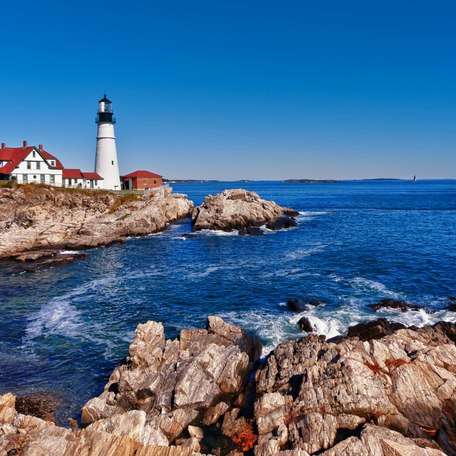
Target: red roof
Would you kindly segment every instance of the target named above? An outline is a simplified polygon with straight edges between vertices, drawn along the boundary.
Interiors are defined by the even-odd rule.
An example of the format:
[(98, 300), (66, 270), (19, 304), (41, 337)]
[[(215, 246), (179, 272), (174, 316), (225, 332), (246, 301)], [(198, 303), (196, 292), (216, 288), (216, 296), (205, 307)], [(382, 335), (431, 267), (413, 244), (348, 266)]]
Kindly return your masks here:
[(53, 168), (59, 169), (63, 169), (64, 168), (61, 162), (54, 156), (46, 151), (42, 150), (39, 150), (39, 152), (42, 156), (44, 158), (47, 160), (55, 160), (55, 165)]
[(86, 179), (93, 180), (102, 180), (105, 179), (98, 174), (94, 172), (81, 172), (82, 176)]
[(4, 148), (0, 149), (0, 161), (4, 161), (8, 162), (0, 168), (0, 174), (11, 174), (16, 167), (23, 161), (34, 148), (33, 145), (29, 147), (9, 148)]
[(67, 168), (63, 169), (63, 173), (62, 177), (65, 179), (83, 179), (83, 176), (80, 169), (65, 169)]
[(139, 170), (123, 176), (122, 175), (122, 179), (133, 178), (160, 178), (163, 176), (144, 170)]
[(48, 152), (39, 149), (33, 146), (26, 146), (28, 147), (9, 148), (11, 147), (0, 148), (0, 161), (10, 162), (1, 167), (0, 168), (0, 174), (11, 174), (18, 165), (34, 150), (39, 154), (47, 161), (51, 160), (55, 160), (55, 166), (52, 166), (48, 163), (51, 168), (59, 169), (63, 169), (63, 166), (59, 160)]

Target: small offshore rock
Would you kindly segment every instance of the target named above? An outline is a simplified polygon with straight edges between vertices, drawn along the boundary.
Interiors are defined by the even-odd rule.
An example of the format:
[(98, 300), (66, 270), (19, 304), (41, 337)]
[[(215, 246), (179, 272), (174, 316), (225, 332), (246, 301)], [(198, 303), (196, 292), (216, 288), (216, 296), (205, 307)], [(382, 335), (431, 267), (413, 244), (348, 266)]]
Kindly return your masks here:
[(187, 239), (194, 239), (198, 237), (196, 234), (192, 233), (185, 233), (181, 235), (182, 238)]
[(269, 222), (266, 224), (266, 228), (272, 230), (276, 230), (287, 229), (297, 227), (297, 222), (293, 219), (295, 218), (287, 217), (281, 217), (276, 220)]
[(384, 308), (397, 309), (402, 312), (406, 312), (410, 310), (418, 311), (422, 308), (418, 306), (410, 304), (404, 301), (396, 300), (390, 298), (386, 298), (375, 304), (370, 304), (368, 307), (373, 310), (377, 311)]
[(310, 299), (291, 299), (287, 301), (287, 306), (290, 311), (297, 312), (297, 313), (302, 312), (308, 309), (309, 306), (316, 307), (327, 304), (326, 303), (326, 302), (322, 300), (309, 298)]
[(310, 318), (303, 316), (305, 317), (301, 317), (297, 324), (301, 330), (306, 332), (309, 333), (313, 332), (313, 327), (309, 319)]
[(247, 236), (245, 235), (254, 236), (260, 236), (264, 234), (263, 230), (260, 229), (262, 228), (256, 227), (246, 227), (248, 228), (243, 228), (238, 231), (238, 234), (242, 236)]

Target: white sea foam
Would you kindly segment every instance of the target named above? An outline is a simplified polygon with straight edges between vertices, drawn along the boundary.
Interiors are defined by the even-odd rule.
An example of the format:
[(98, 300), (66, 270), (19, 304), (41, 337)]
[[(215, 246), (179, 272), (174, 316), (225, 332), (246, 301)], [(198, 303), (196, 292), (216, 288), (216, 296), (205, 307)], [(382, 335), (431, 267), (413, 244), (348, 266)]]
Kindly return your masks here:
[(310, 256), (318, 253), (322, 251), (326, 248), (326, 245), (320, 244), (319, 244), (312, 247), (305, 249), (298, 249), (293, 251), (286, 254), (286, 258), (289, 260), (296, 260)]
[(324, 211), (300, 211), (298, 212), (300, 216), (309, 217), (315, 216), (324, 215), (328, 214), (328, 212)]
[(71, 337), (75, 337), (80, 335), (84, 328), (84, 323), (80, 313), (68, 300), (56, 298), (47, 303), (36, 313), (29, 317), (29, 322), (27, 326), (24, 341), (26, 343), (30, 342), (34, 339), (43, 335), (61, 335)]
[[(233, 311), (218, 314), (223, 318), (230, 322), (237, 324), (256, 334), (263, 340), (263, 356), (265, 356), (279, 344), (287, 340), (303, 337), (307, 334), (299, 330), (297, 322), (304, 316), (308, 318), (316, 334), (324, 335), (328, 338), (346, 334), (348, 327), (355, 325), (364, 321), (371, 321), (381, 317), (410, 326), (414, 325), (420, 327), (433, 324), (439, 321), (456, 322), (456, 313), (445, 310), (429, 313), (423, 309), (416, 311), (409, 311), (405, 313), (391, 309), (383, 309), (375, 313), (371, 313), (366, 309), (364, 300), (355, 297), (347, 298), (346, 303), (336, 308), (324, 306), (311, 307), (300, 313), (294, 313), (284, 310), (279, 312), (273, 309), (255, 309), (237, 312)], [(286, 307), (286, 303), (282, 302), (278, 305), (282, 308)]]
[(205, 229), (197, 232), (195, 234), (199, 235), (208, 236), (223, 236), (221, 237), (230, 236), (239, 236), (238, 231), (236, 230), (229, 231), (217, 230), (213, 230)]
[(373, 290), (379, 292), (384, 295), (397, 299), (401, 297), (401, 294), (390, 290), (383, 284), (380, 282), (371, 280), (361, 277), (356, 277), (349, 282), (356, 288), (367, 290)]
[(201, 271), (191, 272), (187, 274), (186, 274), (184, 278), (188, 280), (200, 279), (206, 277), (215, 272), (222, 269), (230, 269), (230, 267), (214, 266), (210, 266), (205, 269)]
[(58, 252), (61, 254), (66, 255), (72, 255), (79, 254), (82, 252), (80, 251), (67, 250), (63, 250)]

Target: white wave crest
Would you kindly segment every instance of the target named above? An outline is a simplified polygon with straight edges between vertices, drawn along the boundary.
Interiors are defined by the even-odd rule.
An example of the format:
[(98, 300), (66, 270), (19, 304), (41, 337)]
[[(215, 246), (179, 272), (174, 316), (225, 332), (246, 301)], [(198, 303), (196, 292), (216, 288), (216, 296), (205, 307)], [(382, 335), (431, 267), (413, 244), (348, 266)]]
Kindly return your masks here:
[(380, 282), (371, 280), (361, 277), (356, 277), (349, 282), (356, 288), (367, 290), (373, 290), (378, 292), (389, 297), (397, 299), (401, 297), (401, 294), (390, 290), (383, 284)]

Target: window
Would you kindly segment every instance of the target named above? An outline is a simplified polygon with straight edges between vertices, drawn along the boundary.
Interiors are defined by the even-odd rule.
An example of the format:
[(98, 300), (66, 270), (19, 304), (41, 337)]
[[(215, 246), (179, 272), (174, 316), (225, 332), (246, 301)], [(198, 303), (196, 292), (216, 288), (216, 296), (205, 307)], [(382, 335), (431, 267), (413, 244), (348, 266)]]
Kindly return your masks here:
[(40, 166), (41, 164), (38, 160), (36, 163), (36, 169), (38, 169), (38, 170), (42, 167)]
[(32, 155), (35, 159), (36, 155), (36, 152), (34, 151), (33, 150)]
[(112, 165), (114, 165), (114, 161), (112, 161)]
[(50, 161), (51, 166), (55, 166), (55, 161), (53, 160)]
[(147, 179), (143, 179), (143, 185), (146, 185), (148, 183)]
[(153, 181), (154, 185), (158, 184), (157, 183), (157, 181), (155, 178)]
[(33, 179), (36, 180), (37, 178), (37, 176), (35, 175), (33, 175)]
[(31, 169), (31, 162), (28, 161), (27, 164), (27, 169)]
[(44, 174), (40, 175), (41, 184), (42, 183), (44, 184), (45, 183), (45, 179), (46, 175)]
[(22, 177), (23, 182), (28, 182), (28, 176), (27, 174), (23, 174)]
[(50, 177), (50, 182), (51, 184), (55, 184), (55, 175), (51, 174)]
[(72, 179), (68, 179), (68, 185), (72, 185)]

